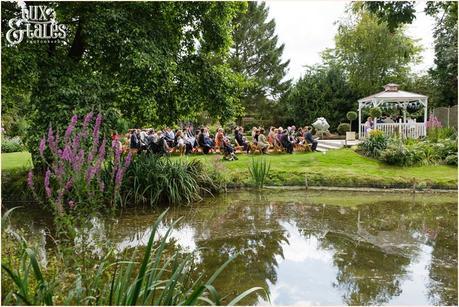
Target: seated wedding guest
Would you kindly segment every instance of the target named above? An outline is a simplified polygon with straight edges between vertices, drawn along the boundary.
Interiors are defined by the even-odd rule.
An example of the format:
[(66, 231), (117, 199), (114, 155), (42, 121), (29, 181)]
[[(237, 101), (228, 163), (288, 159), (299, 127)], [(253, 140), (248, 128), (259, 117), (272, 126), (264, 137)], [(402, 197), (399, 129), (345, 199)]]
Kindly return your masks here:
[(223, 141), (224, 135), (223, 130), (222, 128), (218, 128), (215, 138), (215, 147), (217, 148), (221, 148), (223, 145)]
[(198, 144), (202, 149), (204, 154), (208, 154), (211, 148), (212, 148), (211, 143), (210, 141), (209, 143), (209, 139), (206, 135), (205, 130), (206, 129), (202, 128), (199, 135), (198, 140)]
[(224, 153), (225, 158), (229, 160), (230, 161), (234, 160), (238, 160), (238, 159), (231, 144), (229, 139), (227, 137), (223, 137), (222, 141), (222, 145)]
[(151, 146), (152, 143), (156, 143), (158, 138), (157, 137), (156, 133), (155, 133), (154, 129), (150, 129), (148, 132), (147, 137), (148, 146)]
[(167, 142), (169, 147), (174, 147), (175, 134), (174, 133), (170, 127), (166, 127), (164, 131), (164, 138), (166, 142)]
[(274, 131), (275, 129), (272, 125), (269, 130), (268, 137), (267, 135), (267, 140), (270, 145), (273, 145), (274, 143), (274, 135), (275, 131)]
[(265, 135), (264, 134), (264, 130), (262, 127), (259, 131), (258, 137), (258, 141), (257, 144), (263, 154), (266, 154), (269, 148), (269, 144)]
[(373, 122), (372, 117), (368, 117), (366, 123), (365, 121), (364, 128), (365, 134), (368, 134), (373, 128)]
[(305, 131), (304, 136), (306, 142), (312, 145), (311, 146), (312, 151), (316, 151), (317, 145), (318, 144), (317, 140), (314, 139), (311, 132), (311, 128), (309, 127), (305, 127)]
[(177, 149), (178, 149), (181, 156), (185, 153), (186, 147), (184, 138), (182, 135), (182, 131), (180, 130), (178, 130), (175, 135), (175, 141)]
[(252, 136), (252, 140), (254, 140), (256, 133), (257, 129), (258, 131), (257, 127), (254, 126), (252, 129), (251, 136)]
[(293, 152), (293, 145), (289, 138), (288, 132), (289, 131), (285, 130), (282, 133), (281, 138), (281, 142), (282, 146), (286, 149), (287, 153), (292, 154)]
[(133, 130), (131, 133), (130, 138), (130, 149), (136, 149), (136, 150), (140, 149), (140, 142), (138, 138), (138, 135), (137, 130)]
[(245, 138), (243, 134), (243, 127), (240, 127), (235, 129), (235, 137), (236, 143), (244, 148), (242, 149), (248, 153), (249, 150), (248, 143)]
[(189, 129), (183, 129), (182, 134), (185, 146), (185, 154), (189, 154), (192, 152), (195, 139), (192, 135), (191, 138), (188, 130)]

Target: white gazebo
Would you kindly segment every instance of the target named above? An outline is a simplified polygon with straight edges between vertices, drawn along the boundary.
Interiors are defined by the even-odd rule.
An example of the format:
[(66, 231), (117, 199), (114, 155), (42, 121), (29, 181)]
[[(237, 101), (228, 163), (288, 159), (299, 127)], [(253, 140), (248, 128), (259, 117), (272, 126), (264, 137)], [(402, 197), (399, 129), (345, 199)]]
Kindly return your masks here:
[[(362, 124), (362, 109), (368, 108), (381, 107), (388, 109), (398, 109), (403, 111), (403, 120), (401, 117), (397, 122), (390, 119), (386, 121), (377, 123), (377, 119), (373, 119), (374, 123), (373, 129), (377, 129), (383, 131), (384, 134), (389, 135), (397, 134), (403, 137), (418, 138), (426, 135), (427, 110), (428, 102), (428, 97), (423, 95), (399, 90), (399, 85), (391, 83), (384, 86), (384, 91), (375, 94), (358, 100), (359, 105), (358, 109), (359, 131), (359, 138), (364, 138), (368, 135), (363, 122)], [(406, 112), (409, 107), (424, 107), (424, 121), (417, 123), (415, 118), (407, 120), (407, 116)]]

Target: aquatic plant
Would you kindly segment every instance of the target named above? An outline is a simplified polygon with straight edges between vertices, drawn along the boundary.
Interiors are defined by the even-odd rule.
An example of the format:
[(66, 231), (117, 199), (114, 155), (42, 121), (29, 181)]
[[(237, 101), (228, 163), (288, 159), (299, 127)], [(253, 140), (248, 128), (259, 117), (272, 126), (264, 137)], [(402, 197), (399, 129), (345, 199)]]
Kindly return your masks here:
[[(237, 255), (230, 258), (223, 264), (205, 281), (203, 274), (196, 279), (192, 278), (194, 258), (193, 253), (185, 255), (180, 250), (171, 255), (167, 251), (166, 247), (170, 233), (178, 220), (171, 225), (163, 237), (155, 240), (158, 235), (158, 228), (167, 211), (164, 211), (158, 218), (152, 226), (152, 231), (140, 261), (136, 261), (135, 251), (130, 260), (113, 259), (113, 254), (109, 253), (89, 270), (81, 270), (78, 266), (70, 268), (61, 263), (59, 269), (52, 274), (47, 274), (38, 261), (36, 253), (21, 236), (15, 235), (21, 260), (16, 262), (17, 267), (12, 267), (11, 263), (2, 262), (2, 268), (5, 274), (13, 284), (8, 293), (2, 293), (2, 304), (33, 305), (53, 305), (57, 304), (70, 305), (193, 305), (202, 304), (219, 305), (223, 303), (221, 297), (212, 284), (226, 267)], [(267, 295), (263, 288), (255, 287), (245, 291), (230, 301), (227, 305), (234, 305), (252, 293), (262, 290)], [(1, 222), (6, 221), (7, 213)]]
[(263, 188), (270, 171), (270, 163), (265, 160), (267, 159), (261, 158), (256, 159), (252, 157), (252, 159), (251, 163), (249, 167), (249, 172), (257, 188)]
[(147, 203), (154, 205), (159, 202), (163, 202), (171, 204), (181, 204), (199, 200), (203, 194), (211, 194), (219, 189), (218, 181), (211, 177), (212, 173), (208, 173), (201, 161), (197, 160), (172, 160), (166, 157), (160, 157), (155, 155), (143, 154), (136, 156), (130, 167), (127, 169), (125, 178), (122, 186), (124, 202)]

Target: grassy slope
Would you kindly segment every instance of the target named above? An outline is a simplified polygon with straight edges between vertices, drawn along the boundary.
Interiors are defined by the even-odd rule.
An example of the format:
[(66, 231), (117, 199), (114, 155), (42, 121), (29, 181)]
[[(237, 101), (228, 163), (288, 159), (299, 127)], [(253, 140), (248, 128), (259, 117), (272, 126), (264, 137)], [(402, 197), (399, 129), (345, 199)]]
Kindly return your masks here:
[[(292, 155), (282, 154), (274, 154), (265, 156), (271, 164), (271, 168), (269, 184), (278, 185), (304, 185), (306, 176), (309, 185), (338, 186), (394, 187), (411, 187), (414, 178), (419, 187), (457, 188), (457, 168), (443, 165), (437, 166), (402, 167), (390, 166), (362, 156), (349, 149), (342, 149), (328, 152), (324, 154), (318, 152), (312, 153), (296, 153)], [(234, 183), (250, 183), (248, 168), (251, 161), (252, 155), (239, 154), (239, 161), (225, 161), (223, 164), (230, 181)], [(198, 155), (193, 158), (204, 160), (215, 160), (217, 156), (209, 157), (202, 155)], [(259, 158), (258, 154), (253, 158)]]
[[(312, 153), (296, 153), (292, 155), (282, 154), (271, 154), (264, 157), (272, 164), (268, 184), (275, 185), (304, 185), (306, 177), (309, 185), (338, 186), (393, 187), (411, 187), (415, 178), (418, 187), (457, 188), (457, 167), (443, 166), (436, 166), (403, 167), (389, 166), (372, 159), (363, 157), (349, 149), (342, 149), (328, 152), (324, 154), (318, 152)], [(199, 159), (218, 166), (224, 173), (228, 181), (236, 185), (242, 185), (250, 183), (248, 168), (253, 155), (239, 154), (239, 161), (227, 161), (220, 163), (220, 155), (196, 155), (188, 158), (193, 159)], [(20, 168), (27, 168), (31, 167), (30, 156), (27, 152), (19, 153), (2, 153), (2, 170), (12, 170)], [(253, 158), (259, 158), (260, 154), (255, 154)]]

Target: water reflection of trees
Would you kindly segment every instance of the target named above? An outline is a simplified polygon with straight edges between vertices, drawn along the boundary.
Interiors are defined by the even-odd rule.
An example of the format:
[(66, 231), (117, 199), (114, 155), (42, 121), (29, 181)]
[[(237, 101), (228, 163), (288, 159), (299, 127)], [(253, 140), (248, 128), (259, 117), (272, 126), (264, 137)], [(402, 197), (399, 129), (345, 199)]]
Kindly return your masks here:
[[(271, 214), (269, 206), (250, 204), (246, 202), (233, 201), (215, 216), (204, 223), (196, 224), (196, 237), (198, 247), (204, 248), (200, 254), (201, 260), (198, 265), (198, 269), (209, 273), (213, 271), (235, 253), (239, 253), (238, 257), (226, 268), (215, 283), (215, 287), (231, 297), (249, 288), (260, 286), (268, 290), (268, 281), (273, 284), (277, 281), (276, 269), (278, 264), (276, 259), (278, 256), (283, 257), (282, 248), (282, 243), (287, 242), (286, 233), (275, 216)], [(241, 304), (255, 304), (258, 299), (254, 296), (250, 296)]]
[[(457, 304), (457, 212), (454, 206), (440, 206), (436, 204), (427, 205), (414, 201), (408, 202), (381, 203), (362, 206), (354, 209), (341, 207), (325, 206), (313, 207), (303, 206), (301, 211), (291, 207), (295, 214), (290, 214), (305, 237), (313, 235), (319, 237), (323, 248), (334, 250), (333, 262), (338, 271), (334, 286), (344, 292), (343, 297), (345, 303), (355, 305), (380, 304), (386, 303), (402, 293), (401, 284), (405, 280), (408, 265), (418, 257), (420, 243), (432, 245), (433, 249), (429, 275), (431, 279), (427, 285), (431, 301), (436, 304)], [(429, 237), (428, 242), (420, 242), (419, 234)], [(439, 228), (439, 216), (446, 224)], [(432, 238), (432, 233), (437, 234)]]

